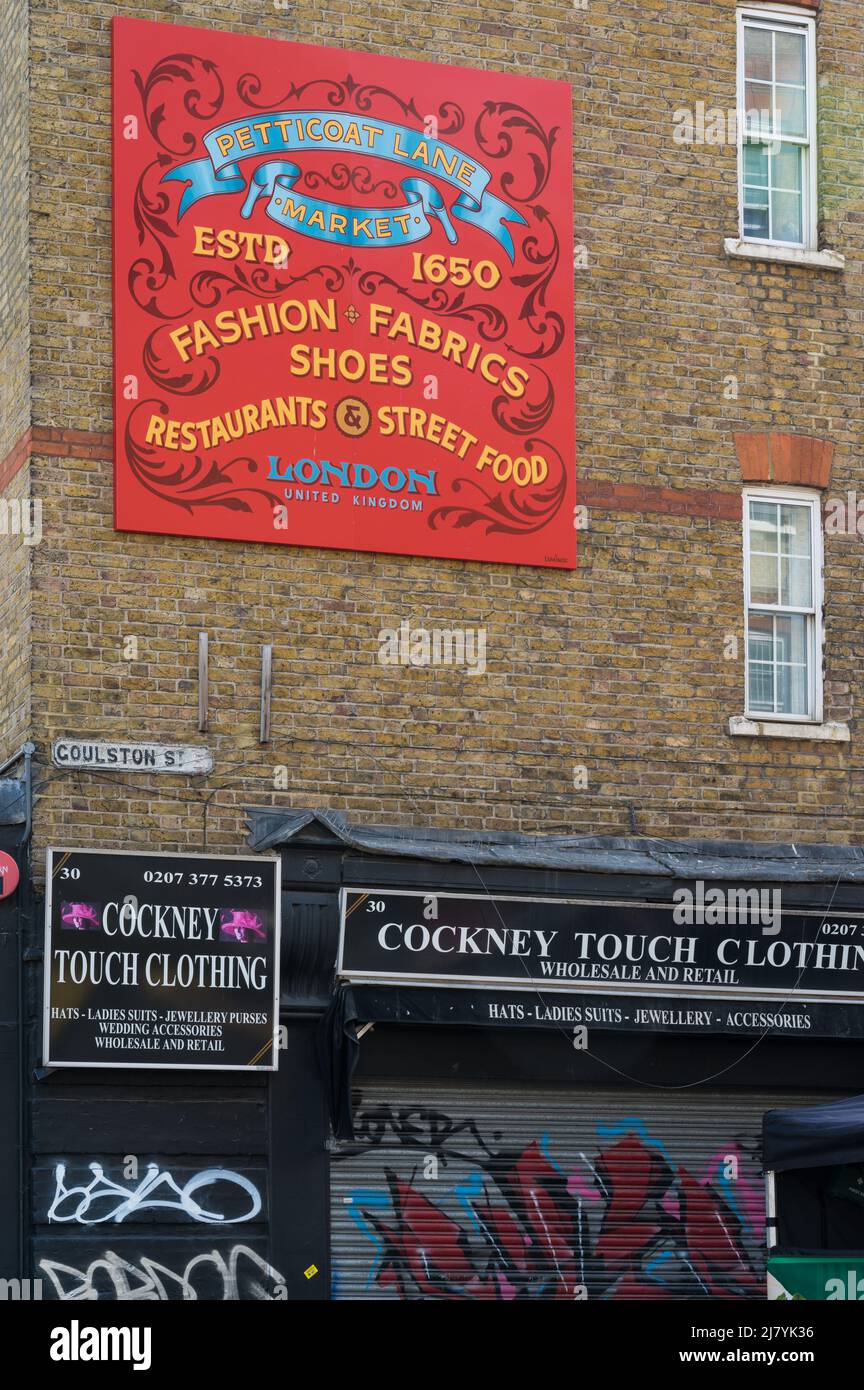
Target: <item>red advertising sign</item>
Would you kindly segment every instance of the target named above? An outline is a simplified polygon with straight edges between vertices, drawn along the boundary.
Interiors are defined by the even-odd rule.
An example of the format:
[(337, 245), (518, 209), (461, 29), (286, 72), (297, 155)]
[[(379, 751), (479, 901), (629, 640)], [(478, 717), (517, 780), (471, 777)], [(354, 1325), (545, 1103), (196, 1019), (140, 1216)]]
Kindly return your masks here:
[(18, 865), (14, 858), (4, 851), (0, 851), (0, 899), (10, 896), (14, 893), (19, 883), (20, 875)]
[(572, 568), (575, 563), (575, 462), (570, 91), (568, 84), (115, 18), (113, 66), (116, 526), (122, 530)]

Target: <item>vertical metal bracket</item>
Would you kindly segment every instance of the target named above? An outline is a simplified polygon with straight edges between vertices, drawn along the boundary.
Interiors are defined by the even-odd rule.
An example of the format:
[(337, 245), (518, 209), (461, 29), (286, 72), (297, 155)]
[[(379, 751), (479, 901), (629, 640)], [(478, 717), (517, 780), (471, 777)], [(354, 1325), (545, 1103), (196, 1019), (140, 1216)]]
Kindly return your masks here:
[(261, 675), (260, 720), (259, 743), (269, 743), (271, 736), (271, 702), (272, 680), (272, 657), (273, 649), (272, 645), (263, 645), (262, 650)]
[(200, 732), (206, 732), (208, 728), (209, 706), (209, 641), (207, 632), (200, 632), (198, 640), (198, 680), (199, 684), (198, 699), (198, 728)]

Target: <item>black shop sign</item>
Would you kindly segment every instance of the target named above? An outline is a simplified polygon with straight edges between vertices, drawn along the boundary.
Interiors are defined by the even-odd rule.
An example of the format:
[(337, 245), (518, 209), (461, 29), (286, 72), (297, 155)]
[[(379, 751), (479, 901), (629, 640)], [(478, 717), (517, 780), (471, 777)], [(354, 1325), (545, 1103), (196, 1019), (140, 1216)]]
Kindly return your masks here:
[(349, 982), (538, 990), (552, 992), (716, 1000), (726, 999), (864, 1004), (864, 914), (768, 910), (765, 892), (729, 896), (725, 909), (708, 912), (697, 891), (690, 894), (690, 914), (679, 905), (593, 901), (349, 888), (342, 891), (338, 977)]
[(229, 1070), (276, 1070), (277, 1047), (280, 916), (280, 861), (271, 858), (51, 849), (47, 853), (43, 1057), (45, 1066)]

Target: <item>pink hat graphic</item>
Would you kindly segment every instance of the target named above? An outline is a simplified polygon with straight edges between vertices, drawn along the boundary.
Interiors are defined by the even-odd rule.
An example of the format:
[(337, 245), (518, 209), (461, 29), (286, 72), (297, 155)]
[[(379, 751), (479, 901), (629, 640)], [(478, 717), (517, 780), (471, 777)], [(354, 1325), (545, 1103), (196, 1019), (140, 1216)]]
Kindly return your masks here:
[(99, 917), (96, 906), (88, 903), (73, 902), (73, 903), (61, 903), (61, 921), (67, 929), (78, 930), (98, 930), (100, 925)]
[(264, 940), (266, 936), (266, 930), (259, 917), (254, 913), (245, 910), (223, 909), (220, 925), (220, 937), (224, 939), (233, 939), (240, 943), (244, 943), (250, 940)]

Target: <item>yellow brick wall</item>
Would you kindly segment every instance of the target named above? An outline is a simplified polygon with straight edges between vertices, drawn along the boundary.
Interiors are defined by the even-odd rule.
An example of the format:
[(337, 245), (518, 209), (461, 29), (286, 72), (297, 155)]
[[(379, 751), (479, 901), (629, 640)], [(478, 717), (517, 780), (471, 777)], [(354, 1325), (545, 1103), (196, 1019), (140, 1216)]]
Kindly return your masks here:
[(16, 517), (30, 516), (30, 469), (25, 465), (0, 494), (0, 523), (8, 516), (10, 529), (6, 533), (0, 532), (0, 692), (0, 754), (4, 759), (17, 751), (29, 735), (31, 728), (31, 626), (32, 603), (31, 594), (33, 545), (21, 534), (11, 529)]
[[(35, 842), (202, 848), (230, 848), (243, 847), (243, 805), (329, 805), (362, 820), (553, 832), (771, 838), (848, 841), (860, 835), (864, 752), (857, 732), (864, 541), (853, 536), (827, 539), (827, 718), (851, 720), (851, 745), (732, 740), (726, 721), (743, 710), (741, 540), (735, 520), (594, 506), (576, 573), (114, 533), (110, 460), (35, 453), (32, 484), (44, 504), (45, 539), (34, 551), (33, 728), (42, 764), (57, 734), (197, 741), (197, 631), (210, 632), (213, 775), (202, 781), (99, 777), (44, 768)], [(115, 5), (98, 0), (32, 1), (32, 318), (34, 421), (36, 428), (106, 432), (111, 426), (109, 19), (114, 13), (573, 80), (576, 238), (588, 248), (588, 267), (575, 272), (579, 472), (584, 479), (707, 492), (740, 488), (735, 430), (789, 430), (835, 441), (833, 492), (861, 488), (864, 183), (860, 112), (864, 96), (859, 0), (826, 0), (820, 33), (825, 240), (848, 257), (845, 275), (727, 261), (721, 243), (737, 232), (735, 149), (676, 144), (672, 135), (676, 107), (735, 107), (735, 6), (720, 0), (678, 5), (637, 0), (449, 3), (218, 4), (203, 0)], [(487, 628), (487, 675), (379, 665), (377, 632), (405, 618), (426, 626)], [(273, 744), (257, 745), (260, 644), (274, 644)], [(726, 660), (727, 637), (738, 635), (739, 657)], [(126, 638), (138, 639), (137, 660), (124, 659)]]
[(0, 69), (3, 78), (0, 88), (0, 147), (3, 151), (3, 188), (0, 203), (0, 410), (0, 462), (29, 425), (29, 370), (28, 349), (29, 327), (27, 274), (28, 270), (28, 33), (27, 0), (5, 0), (0, 16)]
[(30, 724), (29, 573), (31, 550), (13, 528), (29, 498), (29, 471), (12, 473), (18, 457), (5, 469), (4, 461), (28, 429), (30, 418), (29, 306), (28, 297), (28, 210), (29, 188), (28, 119), (28, 0), (7, 0), (0, 10), (0, 146), (3, 160), (2, 189), (0, 193), (0, 756), (11, 755), (23, 741)]

